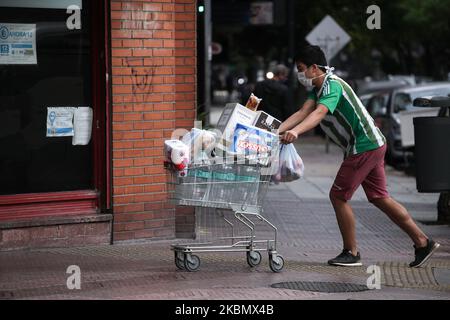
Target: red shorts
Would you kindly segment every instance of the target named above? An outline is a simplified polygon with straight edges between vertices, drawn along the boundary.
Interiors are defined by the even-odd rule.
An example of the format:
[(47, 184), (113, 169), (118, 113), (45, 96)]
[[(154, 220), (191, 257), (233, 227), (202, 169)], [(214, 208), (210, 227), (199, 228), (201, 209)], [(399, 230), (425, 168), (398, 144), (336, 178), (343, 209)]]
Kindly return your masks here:
[(384, 167), (384, 159), (386, 151), (386, 144), (380, 148), (355, 155), (352, 155), (346, 158), (342, 164), (338, 172), (330, 192), (330, 197), (334, 197), (343, 200), (347, 201), (351, 199), (354, 193), (361, 184), (369, 201), (372, 201), (376, 199), (389, 197), (386, 187), (386, 179)]

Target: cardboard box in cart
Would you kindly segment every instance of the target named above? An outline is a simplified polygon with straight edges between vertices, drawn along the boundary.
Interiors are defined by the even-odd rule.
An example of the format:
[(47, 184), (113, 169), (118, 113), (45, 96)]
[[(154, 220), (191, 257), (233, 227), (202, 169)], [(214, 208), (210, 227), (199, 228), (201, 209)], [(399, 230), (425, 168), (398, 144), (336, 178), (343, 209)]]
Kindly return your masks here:
[(245, 107), (238, 103), (227, 103), (219, 119), (217, 124), (217, 128), (222, 132), (222, 137), (224, 141), (227, 145), (231, 142), (234, 132), (237, 123), (248, 125), (252, 125), (254, 123), (257, 113)]
[(246, 159), (252, 159), (256, 162), (263, 165), (270, 165), (270, 157), (275, 148), (278, 144), (278, 136), (275, 134), (263, 129), (238, 123), (234, 132), (232, 144), (228, 149), (227, 152), (234, 154), (245, 156)]
[(229, 147), (233, 140), (233, 135), (237, 124), (239, 123), (243, 125), (252, 126), (272, 132), (276, 131), (281, 126), (281, 121), (262, 111), (253, 111), (245, 107), (238, 103), (230, 103), (225, 106), (217, 124), (217, 128), (222, 132), (222, 143), (227, 147)]
[(267, 113), (263, 111), (256, 111), (256, 116), (254, 122), (253, 121), (253, 126), (269, 131), (273, 133), (276, 133), (279, 128), (281, 124), (281, 121), (273, 117)]

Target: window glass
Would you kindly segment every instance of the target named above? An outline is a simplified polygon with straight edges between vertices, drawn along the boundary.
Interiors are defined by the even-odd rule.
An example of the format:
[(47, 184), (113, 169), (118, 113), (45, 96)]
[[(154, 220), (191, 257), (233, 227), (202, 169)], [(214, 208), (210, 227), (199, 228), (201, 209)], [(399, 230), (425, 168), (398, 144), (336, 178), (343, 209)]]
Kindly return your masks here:
[[(24, 45), (29, 52), (29, 56), (24, 62), (16, 64), (6, 59), (0, 55), (0, 195), (36, 192), (66, 191), (93, 188), (92, 138), (88, 145), (72, 146), (72, 137), (46, 137), (47, 129), (47, 107), (65, 107), (92, 106), (91, 49), (89, 1), (83, 1), (79, 20), (69, 20), (73, 23), (81, 22), (80, 28), (69, 29), (67, 23), (72, 14), (66, 12), (67, 8), (61, 8), (61, 0), (47, 1), (18, 1), (19, 7), (8, 6), (0, 8), (0, 25), (13, 26), (13, 30), (21, 30), (17, 26), (22, 26), (30, 32), (30, 26), (35, 25), (35, 48), (29, 43)], [(27, 3), (42, 3), (41, 7), (23, 5)], [(35, 54), (35, 62), (29, 57)], [(71, 1), (71, 3), (81, 3), (81, 1)], [(17, 1), (5, 1), (9, 4)]]

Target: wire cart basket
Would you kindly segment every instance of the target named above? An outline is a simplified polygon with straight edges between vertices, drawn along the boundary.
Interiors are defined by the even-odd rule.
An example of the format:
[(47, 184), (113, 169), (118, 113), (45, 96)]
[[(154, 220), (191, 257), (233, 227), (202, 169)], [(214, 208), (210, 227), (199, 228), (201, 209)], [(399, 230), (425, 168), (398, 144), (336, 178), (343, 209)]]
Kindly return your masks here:
[[(210, 241), (198, 243), (185, 243), (173, 244), (170, 249), (174, 251), (175, 264), (178, 269), (189, 271), (196, 271), (200, 266), (200, 258), (194, 253), (211, 252), (245, 252), (248, 265), (252, 267), (258, 266), (262, 261), (261, 251), (268, 251), (270, 269), (274, 272), (280, 272), (284, 266), (284, 259), (277, 251), (277, 228), (262, 215), (263, 211), (262, 201), (267, 192), (271, 177), (269, 165), (272, 160), (259, 158), (258, 161), (238, 161), (228, 158), (219, 163), (190, 165), (183, 175), (172, 170), (168, 170), (171, 202), (177, 205), (205, 208), (216, 208), (212, 210), (222, 219), (229, 230), (230, 236), (214, 238)], [(256, 238), (256, 230), (259, 224), (268, 226), (273, 236), (263, 239)], [(243, 236), (235, 234), (237, 224), (246, 232)], [(231, 211), (231, 218), (225, 216), (224, 211)]]

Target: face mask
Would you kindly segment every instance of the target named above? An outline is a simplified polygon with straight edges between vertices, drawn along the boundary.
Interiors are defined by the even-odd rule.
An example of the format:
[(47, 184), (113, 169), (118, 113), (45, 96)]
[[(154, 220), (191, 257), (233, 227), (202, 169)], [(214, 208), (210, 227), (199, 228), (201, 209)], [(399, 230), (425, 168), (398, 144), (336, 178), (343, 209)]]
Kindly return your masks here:
[(311, 90), (313, 87), (314, 89), (313, 80), (329, 74), (331, 74), (334, 69), (327, 66), (320, 66), (319, 64), (319, 67), (323, 67), (326, 69), (326, 73), (316, 77), (312, 78), (307, 78), (305, 72), (298, 72), (298, 80), (307, 90)]
[(311, 78), (307, 78), (305, 72), (299, 72), (298, 75), (298, 80), (307, 90), (311, 90), (314, 86), (312, 82), (313, 79)]

